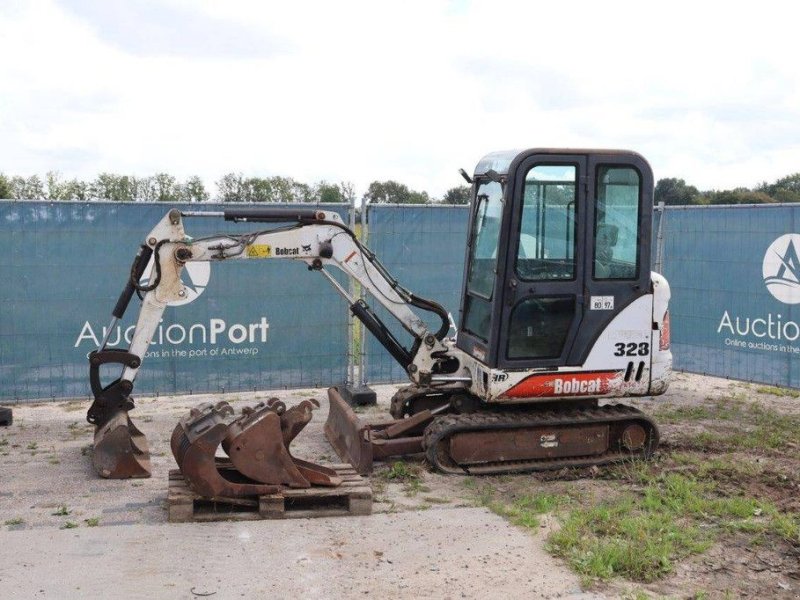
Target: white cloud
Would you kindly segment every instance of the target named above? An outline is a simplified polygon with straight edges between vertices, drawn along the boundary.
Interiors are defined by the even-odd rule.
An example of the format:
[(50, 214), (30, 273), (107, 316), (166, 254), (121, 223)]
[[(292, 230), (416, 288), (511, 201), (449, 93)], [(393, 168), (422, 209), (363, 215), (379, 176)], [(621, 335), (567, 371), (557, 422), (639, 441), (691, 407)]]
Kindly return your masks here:
[(658, 177), (679, 176), (703, 189), (750, 185), (800, 170), (800, 89), (793, 28), (798, 18), (792, 3), (699, 3), (573, 2), (566, 11), (563, 4), (500, 2), (294, 2), (149, 2), (132, 11), (114, 3), (99, 10), (80, 0), (39, 0), (0, 7), (0, 78), (4, 89), (0, 104), (0, 171), (24, 174), (57, 170), (68, 176), (91, 177), (101, 171), (148, 174), (161, 169), (182, 177), (199, 173), (209, 185), (227, 171), (288, 175), (304, 181), (352, 179), (362, 193), (371, 180), (393, 178), (437, 196), (459, 182), (457, 167), (471, 168), (484, 153), (501, 148), (535, 146), (628, 147), (648, 156)]

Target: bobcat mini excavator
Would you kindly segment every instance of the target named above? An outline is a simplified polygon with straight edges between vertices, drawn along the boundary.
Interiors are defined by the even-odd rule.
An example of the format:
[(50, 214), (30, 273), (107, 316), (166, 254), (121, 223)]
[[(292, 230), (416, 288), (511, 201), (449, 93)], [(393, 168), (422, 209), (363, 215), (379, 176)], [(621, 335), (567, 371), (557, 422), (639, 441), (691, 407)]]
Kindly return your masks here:
[[(147, 441), (129, 419), (132, 386), (166, 305), (186, 294), (180, 275), (186, 262), (284, 259), (299, 262), (328, 279), (355, 315), (403, 368), (412, 382), (391, 399), (392, 422), (364, 426), (334, 387), (329, 390), (330, 414), (324, 430), (333, 447), (362, 473), (371, 470), (372, 460), (392, 455), (423, 452), (433, 467), (447, 473), (498, 473), (605, 464), (625, 458), (650, 456), (658, 444), (658, 428), (648, 416), (633, 407), (606, 402), (617, 397), (661, 395), (667, 389), (671, 366), (667, 280), (651, 270), (653, 171), (643, 157), (627, 150), (531, 149), (491, 153), (480, 160), (471, 179), (471, 204), (459, 328), (456, 338), (448, 338), (450, 320), (446, 309), (403, 288), (335, 213), (315, 208), (232, 208), (219, 212), (170, 210), (146, 237), (134, 261), (128, 282), (113, 312), (112, 329), (137, 291), (143, 302), (128, 350), (106, 348), (106, 339), (89, 358), (94, 401), (86, 418), (96, 426), (94, 460), (97, 471), (107, 477), (149, 476)], [(212, 459), (217, 443), (242, 427), (222, 417), (226, 410), (208, 406), (194, 413), (172, 439), (176, 458), (203, 442), (201, 433), (216, 429), (216, 437), (205, 451)], [(363, 300), (351, 297), (326, 269), (333, 265), (358, 281), (412, 338), (406, 346)], [(222, 218), (228, 221), (271, 224), (255, 231), (191, 239), (184, 230), (184, 218)], [(286, 461), (285, 446), (272, 440), (242, 459), (252, 461)], [(123, 367), (120, 377), (103, 388), (98, 369), (106, 363)], [(291, 440), (298, 427), (273, 418), (272, 436)], [(145, 286), (140, 280), (149, 261), (153, 275)], [(430, 328), (420, 316), (421, 310), (440, 324)]]

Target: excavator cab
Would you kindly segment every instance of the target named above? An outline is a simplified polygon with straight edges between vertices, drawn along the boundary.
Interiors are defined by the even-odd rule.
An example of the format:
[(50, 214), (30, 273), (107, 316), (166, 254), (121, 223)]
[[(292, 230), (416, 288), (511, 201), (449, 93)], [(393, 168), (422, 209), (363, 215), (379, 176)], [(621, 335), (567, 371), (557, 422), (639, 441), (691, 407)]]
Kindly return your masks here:
[(615, 316), (638, 298), (651, 292), (650, 241), (653, 174), (646, 160), (636, 153), (620, 151), (574, 151), (536, 149), (491, 153), (478, 162), (474, 176), (472, 204), (457, 347), (487, 367), (513, 370), (583, 365), (598, 336)]

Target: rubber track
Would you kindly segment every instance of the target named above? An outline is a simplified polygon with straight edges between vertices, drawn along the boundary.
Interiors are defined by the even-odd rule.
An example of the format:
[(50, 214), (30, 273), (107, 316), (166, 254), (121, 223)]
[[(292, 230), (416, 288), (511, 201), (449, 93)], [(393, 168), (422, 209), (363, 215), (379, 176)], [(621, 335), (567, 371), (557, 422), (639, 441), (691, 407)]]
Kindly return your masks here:
[[(586, 409), (519, 411), (492, 411), (464, 414), (452, 414), (439, 417), (424, 431), (423, 449), (430, 464), (442, 472), (457, 474), (491, 474), (561, 469), (565, 467), (586, 467), (607, 464), (633, 458), (649, 458), (658, 445), (659, 433), (656, 424), (645, 414), (633, 407), (619, 404)], [(538, 427), (556, 426), (633, 423), (638, 421), (645, 429), (647, 436), (643, 449), (636, 452), (623, 451), (611, 448), (602, 454), (581, 457), (551, 458), (493, 462), (460, 467), (450, 457), (440, 454), (448, 449), (447, 438), (458, 433)], [(616, 445), (614, 440), (609, 440), (612, 447)]]

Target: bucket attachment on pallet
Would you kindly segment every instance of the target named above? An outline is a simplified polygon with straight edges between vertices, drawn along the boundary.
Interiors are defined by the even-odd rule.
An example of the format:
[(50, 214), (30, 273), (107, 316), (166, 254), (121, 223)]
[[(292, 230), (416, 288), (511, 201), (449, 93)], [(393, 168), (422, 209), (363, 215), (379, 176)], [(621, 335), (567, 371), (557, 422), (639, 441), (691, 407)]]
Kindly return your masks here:
[(350, 463), (359, 474), (366, 475), (372, 472), (373, 461), (400, 455), (417, 454), (423, 451), (422, 444), (423, 432), (426, 426), (431, 423), (435, 415), (429, 410), (423, 410), (408, 418), (373, 424), (363, 424), (335, 386), (328, 390), (329, 402), (329, 415), (324, 429), (326, 437), (341, 459)]
[[(307, 488), (313, 485), (336, 486), (342, 483), (335, 470), (291, 457), (288, 445), (311, 419), (313, 408), (319, 405), (314, 401), (306, 400), (288, 410), (282, 402), (274, 398), (250, 408), (245, 408), (237, 418), (232, 408), (226, 401), (213, 405), (207, 403), (194, 408), (178, 424), (172, 434), (171, 447), (179, 468), (190, 487), (202, 497), (239, 497), (277, 493), (284, 486), (295, 488)], [(220, 444), (229, 457), (233, 467), (221, 467), (215, 455)]]
[(89, 353), (90, 367), (90, 384), (95, 399), (87, 413), (87, 421), (95, 426), (93, 453), (93, 463), (96, 470), (102, 477), (115, 479), (136, 478), (146, 478), (151, 476), (150, 457), (146, 436), (133, 424), (127, 412), (135, 406), (130, 395), (133, 383), (119, 378), (104, 388), (100, 382), (100, 366), (104, 364), (121, 364), (125, 366), (137, 367), (140, 362), (139, 357), (121, 350), (107, 349), (102, 351)]

